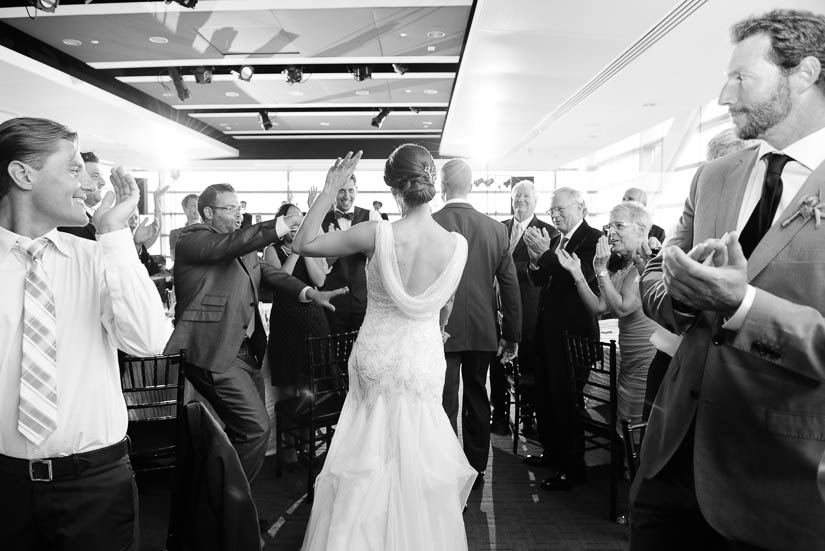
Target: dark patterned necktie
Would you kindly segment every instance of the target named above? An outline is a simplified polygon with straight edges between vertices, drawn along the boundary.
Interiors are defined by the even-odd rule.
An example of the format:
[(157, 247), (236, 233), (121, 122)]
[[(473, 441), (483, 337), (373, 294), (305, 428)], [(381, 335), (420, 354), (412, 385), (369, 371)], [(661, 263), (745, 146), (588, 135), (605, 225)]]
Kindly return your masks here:
[(783, 184), (781, 178), (782, 171), (787, 162), (793, 160), (789, 156), (773, 152), (765, 155), (768, 164), (762, 189), (760, 199), (742, 231), (739, 238), (745, 257), (749, 258), (751, 254), (772, 224), (783, 192)]

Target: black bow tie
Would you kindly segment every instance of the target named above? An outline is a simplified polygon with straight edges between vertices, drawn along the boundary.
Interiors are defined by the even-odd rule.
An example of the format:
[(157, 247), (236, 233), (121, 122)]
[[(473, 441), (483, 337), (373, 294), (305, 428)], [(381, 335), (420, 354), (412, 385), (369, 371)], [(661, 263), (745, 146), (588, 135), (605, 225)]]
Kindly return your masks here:
[(335, 219), (337, 220), (341, 218), (345, 218), (351, 221), (353, 220), (353, 214), (352, 212), (346, 213), (336, 210), (334, 212)]

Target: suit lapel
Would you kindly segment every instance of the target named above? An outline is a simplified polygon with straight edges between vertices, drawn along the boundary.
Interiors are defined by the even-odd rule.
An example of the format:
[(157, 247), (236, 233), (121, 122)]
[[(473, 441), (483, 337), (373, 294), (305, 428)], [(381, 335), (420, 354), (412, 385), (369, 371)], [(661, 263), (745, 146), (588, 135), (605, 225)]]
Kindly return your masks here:
[[(714, 235), (719, 236), (728, 231), (732, 231), (736, 228), (741, 207), (744, 196), (744, 191), (747, 186), (751, 173), (755, 168), (759, 149), (757, 146), (751, 156), (742, 156), (738, 162), (724, 178), (716, 184), (721, 191), (717, 203), (716, 227)], [(729, 183), (737, 183), (732, 185)]]
[(252, 274), (248, 266), (245, 261), (243, 256), (238, 258), (238, 260), (243, 269), (246, 273), (249, 278), (253, 291), (256, 302), (258, 297), (258, 289), (255, 280), (252, 276)]
[(585, 232), (589, 227), (586, 221), (582, 220), (581, 224), (571, 236), (568, 242), (565, 247), (565, 250), (570, 253), (575, 252), (578, 248), (585, 236)]
[(776, 220), (753, 251), (748, 261), (748, 281), (753, 280), (766, 266), (770, 264), (780, 251), (788, 246), (791, 239), (808, 223), (815, 223), (806, 218), (797, 217), (789, 226), (782, 228), (781, 224), (797, 210), (805, 197), (814, 196), (819, 192), (821, 197), (825, 198), (825, 162), (822, 162), (810, 175), (786, 208)]

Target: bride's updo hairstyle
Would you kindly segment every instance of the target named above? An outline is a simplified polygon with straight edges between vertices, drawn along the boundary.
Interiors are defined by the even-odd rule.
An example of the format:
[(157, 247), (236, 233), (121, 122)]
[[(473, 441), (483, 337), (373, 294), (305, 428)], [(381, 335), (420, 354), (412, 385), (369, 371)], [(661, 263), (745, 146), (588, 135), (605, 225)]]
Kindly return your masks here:
[(427, 203), (432, 200), (436, 193), (435, 185), (436, 173), (435, 165), (432, 157), (427, 149), (416, 144), (404, 144), (395, 149), (390, 155), (385, 164), (384, 181), (391, 188), (394, 195), (400, 196), (408, 207), (412, 207)]

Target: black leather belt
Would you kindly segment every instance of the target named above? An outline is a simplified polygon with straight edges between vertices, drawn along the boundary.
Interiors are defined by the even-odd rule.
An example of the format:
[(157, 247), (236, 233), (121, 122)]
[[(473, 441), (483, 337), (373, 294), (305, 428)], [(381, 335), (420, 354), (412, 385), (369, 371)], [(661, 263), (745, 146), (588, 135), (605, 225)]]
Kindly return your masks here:
[(33, 460), (21, 459), (0, 455), (0, 471), (10, 475), (24, 477), (36, 482), (49, 482), (60, 479), (76, 478), (87, 469), (112, 463), (126, 456), (128, 452), (127, 440), (125, 439), (116, 444), (96, 450), (67, 456)]

